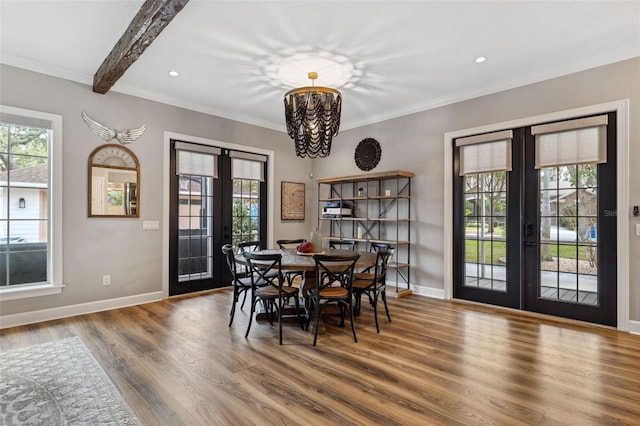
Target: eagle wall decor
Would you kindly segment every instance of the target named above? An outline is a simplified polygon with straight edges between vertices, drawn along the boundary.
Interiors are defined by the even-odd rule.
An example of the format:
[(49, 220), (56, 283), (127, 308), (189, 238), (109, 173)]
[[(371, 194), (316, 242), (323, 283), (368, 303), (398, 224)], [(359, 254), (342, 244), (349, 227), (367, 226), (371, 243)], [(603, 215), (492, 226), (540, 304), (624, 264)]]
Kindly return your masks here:
[(115, 129), (112, 130), (90, 118), (85, 112), (82, 112), (82, 118), (87, 125), (95, 133), (103, 139), (108, 142), (115, 139), (121, 144), (129, 144), (137, 140), (144, 132), (147, 126), (143, 125), (138, 128), (129, 130), (119, 131)]

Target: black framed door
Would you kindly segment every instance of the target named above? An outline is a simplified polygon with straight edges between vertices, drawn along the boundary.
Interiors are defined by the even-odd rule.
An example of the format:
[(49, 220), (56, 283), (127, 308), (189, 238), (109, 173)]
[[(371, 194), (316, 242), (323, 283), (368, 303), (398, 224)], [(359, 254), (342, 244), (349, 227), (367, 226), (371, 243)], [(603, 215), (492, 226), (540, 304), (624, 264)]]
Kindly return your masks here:
[[(221, 251), (222, 245), (251, 240), (266, 241), (267, 203), (267, 184), (265, 177), (266, 161), (253, 161), (242, 158), (260, 157), (251, 154), (175, 141), (171, 141), (170, 194), (169, 296), (222, 287), (230, 284), (230, 275)], [(180, 162), (178, 151), (196, 154), (195, 171), (180, 172)], [(242, 174), (251, 169), (262, 170), (261, 177)], [(249, 161), (249, 167), (237, 167), (240, 161)], [(213, 161), (211, 173), (202, 163), (209, 165), (209, 161)]]
[[(454, 257), (456, 266), (454, 270), (454, 297), (462, 299), (514, 308), (520, 308), (522, 304), (522, 295), (520, 283), (522, 279), (522, 270), (519, 266), (522, 260), (520, 223), (522, 214), (522, 205), (519, 201), (522, 193), (521, 174), (517, 171), (493, 171), (473, 173), (461, 175), (459, 150), (454, 163)], [(522, 148), (523, 130), (512, 132), (511, 153), (513, 162), (522, 156)]]
[(525, 280), (526, 286), (525, 309), (536, 312), (613, 326), (617, 324), (617, 206), (616, 157), (616, 113), (610, 113), (604, 116), (609, 123), (606, 127), (606, 161), (570, 164), (535, 168), (536, 144), (531, 131), (527, 129), (525, 164), (525, 192), (530, 195), (525, 198)]
[[(545, 125), (513, 129), (509, 170), (460, 174), (462, 154), (459, 145), (454, 156), (454, 298), (464, 299), (608, 325), (616, 326), (617, 304), (616, 250), (617, 246), (616, 195), (616, 113), (583, 118)], [(567, 126), (587, 120), (603, 120), (608, 124), (586, 128), (586, 135), (570, 129), (553, 133), (544, 126)], [(601, 133), (605, 135), (604, 142), (596, 159), (582, 159), (581, 152), (590, 152), (587, 143)], [(578, 151), (545, 165), (543, 157), (550, 157), (573, 143)], [(535, 132), (543, 132), (555, 141), (557, 145), (537, 145)]]

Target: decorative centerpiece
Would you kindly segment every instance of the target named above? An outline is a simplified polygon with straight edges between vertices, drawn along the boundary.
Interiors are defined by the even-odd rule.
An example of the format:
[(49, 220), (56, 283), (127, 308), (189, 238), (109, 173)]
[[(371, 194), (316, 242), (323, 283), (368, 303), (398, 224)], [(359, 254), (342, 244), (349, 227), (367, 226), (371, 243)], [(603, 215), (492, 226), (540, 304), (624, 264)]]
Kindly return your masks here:
[(323, 251), (323, 244), (322, 235), (318, 229), (317, 226), (311, 234), (311, 240), (312, 248), (314, 253), (319, 253)]
[(323, 245), (322, 236), (317, 227), (316, 227), (312, 233), (309, 241), (305, 241), (299, 244), (296, 248), (297, 254), (311, 256), (315, 254), (320, 254), (324, 253), (322, 246)]

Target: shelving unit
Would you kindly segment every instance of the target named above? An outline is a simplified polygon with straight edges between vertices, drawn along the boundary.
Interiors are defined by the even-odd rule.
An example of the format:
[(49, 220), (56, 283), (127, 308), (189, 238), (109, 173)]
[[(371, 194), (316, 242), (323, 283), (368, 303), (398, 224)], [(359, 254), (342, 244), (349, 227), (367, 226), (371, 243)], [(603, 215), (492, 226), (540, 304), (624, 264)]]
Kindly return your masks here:
[[(388, 289), (392, 287), (395, 278), (395, 291), (399, 298), (411, 294), (410, 285), (410, 270), (411, 180), (414, 174), (406, 171), (391, 171), (367, 174), (324, 178), (318, 179), (318, 227), (325, 240), (356, 240), (358, 245), (357, 250), (368, 251), (372, 242), (388, 243), (396, 249), (387, 277)], [(324, 209), (327, 203), (338, 203), (343, 208), (351, 208), (351, 216), (340, 210), (329, 217)]]

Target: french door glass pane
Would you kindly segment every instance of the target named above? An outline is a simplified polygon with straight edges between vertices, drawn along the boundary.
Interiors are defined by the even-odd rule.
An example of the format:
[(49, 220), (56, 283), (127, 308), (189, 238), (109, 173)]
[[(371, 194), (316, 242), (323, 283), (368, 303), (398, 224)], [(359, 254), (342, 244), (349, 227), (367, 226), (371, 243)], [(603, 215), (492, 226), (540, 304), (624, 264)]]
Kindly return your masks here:
[(507, 243), (505, 238), (507, 226), (505, 213), (507, 209), (507, 184), (505, 172), (494, 172), (465, 175), (464, 179), (465, 239), (465, 277), (464, 286), (473, 287), (502, 292), (506, 292), (506, 285)]
[(232, 222), (233, 226), (232, 233), (232, 245), (237, 250), (238, 243), (249, 241), (255, 241), (260, 239), (260, 180), (238, 179), (233, 179), (233, 203)]
[(597, 266), (598, 204), (597, 199), (597, 163), (590, 164), (543, 168), (539, 172), (540, 204), (540, 281), (539, 294), (541, 298), (571, 303), (593, 305), (598, 305)]
[(179, 207), (178, 212), (179, 218), (178, 271), (179, 281), (188, 281), (209, 278), (213, 275), (213, 257), (212, 248), (213, 242), (211, 214), (212, 210), (213, 195), (211, 191), (212, 185), (212, 178), (199, 176), (185, 175), (179, 175)]

